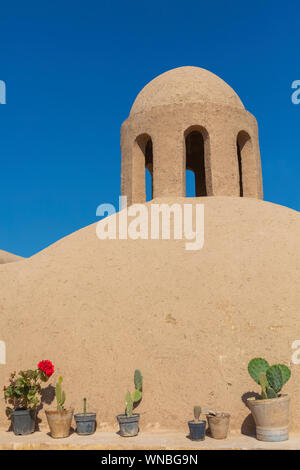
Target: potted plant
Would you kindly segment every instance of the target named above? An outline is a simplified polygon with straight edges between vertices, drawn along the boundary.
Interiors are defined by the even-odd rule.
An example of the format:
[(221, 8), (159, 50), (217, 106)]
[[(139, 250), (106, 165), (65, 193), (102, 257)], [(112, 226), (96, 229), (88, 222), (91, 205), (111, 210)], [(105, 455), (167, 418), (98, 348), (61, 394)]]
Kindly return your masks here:
[(96, 413), (87, 413), (87, 408), (86, 406), (87, 400), (85, 397), (83, 400), (83, 413), (78, 413), (74, 415), (75, 421), (76, 421), (77, 433), (80, 435), (89, 435), (94, 433), (95, 432), (96, 422)]
[(204, 440), (205, 438), (206, 424), (206, 420), (200, 420), (200, 418), (202, 411), (200, 406), (194, 406), (194, 420), (190, 421), (188, 421), (188, 423), (190, 434), (189, 436), (191, 440), (199, 441), (200, 440)]
[(133, 413), (133, 409), (137, 407), (140, 402), (142, 398), (142, 390), (143, 380), (141, 372), (139, 370), (135, 370), (134, 377), (135, 390), (132, 396), (130, 392), (127, 392), (125, 399), (126, 401), (126, 407), (125, 414), (121, 414), (117, 416), (117, 418), (120, 428), (120, 435), (124, 437), (132, 437), (137, 435), (139, 431), (139, 419), (140, 415), (137, 413)]
[(63, 378), (60, 376), (58, 381), (56, 385), (56, 390), (57, 410), (45, 410), (48, 423), (50, 429), (51, 437), (56, 438), (64, 438), (69, 436), (74, 409), (65, 409), (64, 404), (66, 399), (66, 395), (64, 391), (62, 391), (62, 385)]
[(47, 381), (54, 371), (54, 367), (52, 363), (46, 359), (38, 363), (37, 369), (33, 370), (23, 370), (18, 373), (14, 372), (10, 375), (9, 384), (8, 386), (3, 388), (5, 402), (12, 406), (7, 406), (6, 411), (7, 416), (11, 419), (13, 430), (16, 435), (25, 435), (33, 433), (35, 429), (36, 415), (36, 409), (40, 401), (39, 395), (41, 394), (41, 383)]
[(202, 410), (200, 406), (194, 406), (194, 420), (188, 421), (189, 431), (190, 429), (190, 434), (189, 436), (191, 440), (204, 440), (205, 438), (206, 424), (206, 420), (202, 420), (200, 419), (201, 415), (215, 415), (215, 412), (211, 410), (207, 409), (208, 410)]
[(216, 439), (226, 439), (228, 434), (230, 419), (230, 414), (226, 412), (214, 412), (210, 411), (207, 417), (210, 433), (211, 437), (215, 438)]
[(270, 366), (268, 362), (262, 358), (253, 358), (248, 365), (248, 370), (250, 375), (261, 387), (261, 395), (258, 400), (252, 397), (247, 399), (247, 404), (253, 416), (256, 426), (256, 435), (258, 440), (267, 441), (282, 441), (288, 439), (289, 409), (289, 405), (290, 399), (288, 395), (280, 393), (283, 386), (289, 379), (291, 375), (290, 369), (285, 364), (277, 364)]

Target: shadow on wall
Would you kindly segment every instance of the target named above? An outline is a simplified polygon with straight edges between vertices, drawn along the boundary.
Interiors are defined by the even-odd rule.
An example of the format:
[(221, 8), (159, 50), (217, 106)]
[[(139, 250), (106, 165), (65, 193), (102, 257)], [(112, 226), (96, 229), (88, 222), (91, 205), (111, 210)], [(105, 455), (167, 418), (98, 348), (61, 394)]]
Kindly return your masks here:
[[(241, 426), (241, 433), (248, 436), (252, 437), (256, 437), (256, 428), (255, 423), (253, 417), (251, 413), (249, 413), (249, 414), (244, 420)], [(241, 399), (247, 408), (248, 408), (247, 403), (247, 399), (253, 397), (257, 399), (261, 398), (259, 394), (255, 392), (248, 392), (244, 394), (243, 394)]]
[(44, 403), (48, 405), (51, 405), (55, 398), (56, 391), (54, 386), (50, 384), (46, 387), (47, 388), (42, 389), (41, 396), (41, 400), (39, 405), (37, 409), (36, 429), (38, 432), (39, 430), (39, 425), (42, 421), (43, 420), (38, 417), (38, 414), (43, 408)]

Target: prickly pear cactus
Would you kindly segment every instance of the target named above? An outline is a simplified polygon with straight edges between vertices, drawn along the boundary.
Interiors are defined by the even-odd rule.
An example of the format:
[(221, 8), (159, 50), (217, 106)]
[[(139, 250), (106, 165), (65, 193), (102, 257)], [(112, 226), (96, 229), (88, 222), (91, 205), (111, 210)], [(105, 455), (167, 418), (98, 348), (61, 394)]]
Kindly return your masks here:
[(139, 370), (135, 370), (134, 377), (135, 390), (132, 396), (129, 391), (127, 393), (125, 398), (126, 404), (126, 408), (125, 412), (127, 416), (128, 417), (132, 416), (133, 408), (138, 405), (140, 401), (142, 398), (142, 389), (143, 381), (141, 372)]
[(248, 369), (249, 373), (254, 380), (259, 384), (260, 384), (262, 389), (261, 394), (261, 399), (273, 398), (277, 398), (278, 394), (281, 390), (283, 386), (289, 379), (291, 375), (291, 371), (286, 365), (282, 364), (276, 364), (272, 366), (269, 366), (268, 362), (261, 358), (255, 358), (250, 361), (248, 365)]
[(262, 358), (254, 358), (249, 362), (248, 367), (248, 371), (251, 377), (259, 384), (260, 384), (260, 376), (262, 373), (266, 373), (266, 372), (269, 367), (269, 363), (265, 360)]

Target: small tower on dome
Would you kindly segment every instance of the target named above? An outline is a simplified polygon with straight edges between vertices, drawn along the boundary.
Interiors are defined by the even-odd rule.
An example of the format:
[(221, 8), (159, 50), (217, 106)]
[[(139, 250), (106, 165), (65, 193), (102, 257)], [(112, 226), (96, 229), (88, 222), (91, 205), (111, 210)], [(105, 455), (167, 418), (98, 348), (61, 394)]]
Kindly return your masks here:
[(152, 179), (152, 198), (171, 196), (186, 196), (185, 171), (190, 170), (195, 174), (195, 196), (241, 196), (263, 199), (261, 166), (257, 122), (253, 115), (246, 111), (240, 99), (231, 87), (213, 73), (199, 67), (181, 67), (169, 71), (157, 77), (144, 87), (135, 100), (129, 116), (124, 122), (121, 129), (122, 172), (121, 179), (121, 191), (128, 199), (128, 204), (146, 202), (145, 169), (149, 169)]

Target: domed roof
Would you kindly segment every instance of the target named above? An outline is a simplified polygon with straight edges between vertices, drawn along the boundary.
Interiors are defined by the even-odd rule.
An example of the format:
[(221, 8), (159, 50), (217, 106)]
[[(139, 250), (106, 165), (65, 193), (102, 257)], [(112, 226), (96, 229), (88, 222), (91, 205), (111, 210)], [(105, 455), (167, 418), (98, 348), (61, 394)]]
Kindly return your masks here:
[(130, 115), (147, 111), (156, 106), (175, 104), (194, 103), (200, 102), (207, 103), (214, 103), (244, 109), (243, 103), (233, 89), (225, 82), (213, 73), (198, 67), (186, 66), (173, 69), (160, 75), (147, 84), (138, 95), (131, 109)]
[(5, 264), (17, 261), (20, 261), (25, 258), (22, 257), (8, 252), (0, 249), (0, 264)]

